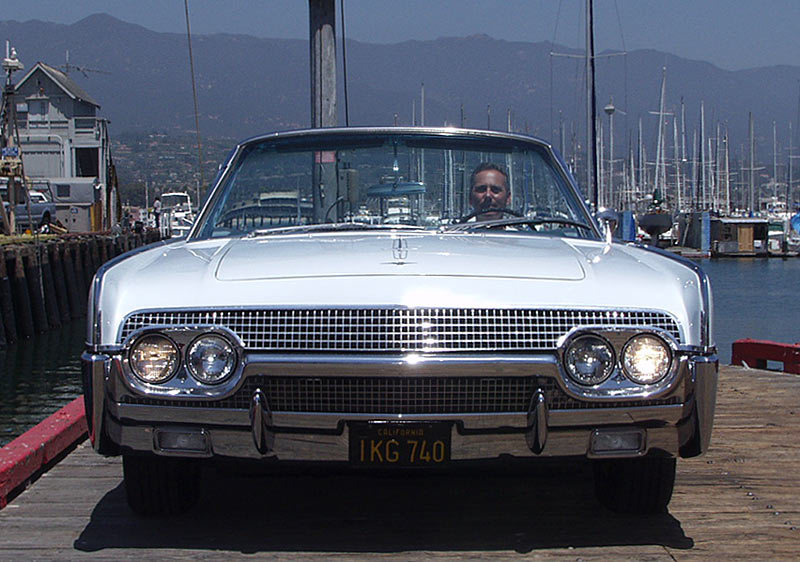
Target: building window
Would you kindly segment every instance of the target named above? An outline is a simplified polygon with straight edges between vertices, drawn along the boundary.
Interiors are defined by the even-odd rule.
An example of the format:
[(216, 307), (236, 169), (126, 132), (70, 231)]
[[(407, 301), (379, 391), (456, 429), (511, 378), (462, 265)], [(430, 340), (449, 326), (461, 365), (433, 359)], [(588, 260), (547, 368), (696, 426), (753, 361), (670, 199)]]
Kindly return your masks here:
[(99, 150), (96, 148), (75, 148), (76, 164), (76, 176), (81, 177), (99, 177)]
[(28, 100), (28, 120), (31, 126), (40, 126), (47, 123), (49, 110), (49, 101), (45, 99)]

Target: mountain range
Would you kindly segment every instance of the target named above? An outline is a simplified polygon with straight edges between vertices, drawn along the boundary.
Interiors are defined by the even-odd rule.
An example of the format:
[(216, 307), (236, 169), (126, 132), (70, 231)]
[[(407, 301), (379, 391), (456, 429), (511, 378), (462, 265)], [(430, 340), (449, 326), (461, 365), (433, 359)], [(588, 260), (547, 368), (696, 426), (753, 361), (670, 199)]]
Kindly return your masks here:
[[(569, 142), (582, 143), (585, 110), (583, 61), (579, 58), (554, 56), (550, 53), (581, 54), (550, 42), (513, 42), (480, 35), (388, 44), (375, 44), (346, 40), (349, 124), (355, 125), (411, 124), (413, 109), (419, 122), (421, 84), (425, 89), (425, 125), (451, 124), (506, 129), (509, 116), (513, 128), (559, 142), (561, 121)], [(68, 26), (40, 21), (0, 21), (0, 38), (9, 40), (28, 70), (39, 60), (56, 67), (64, 64), (69, 51), (70, 76), (101, 105), (100, 115), (110, 119), (112, 135), (125, 132), (187, 133), (195, 128), (187, 38), (184, 34), (156, 32), (98, 13)], [(617, 147), (635, 143), (638, 120), (642, 119), (644, 140), (654, 152), (657, 118), (662, 69), (666, 69), (666, 110), (677, 115), (684, 100), (688, 146), (694, 131), (699, 130), (701, 100), (705, 107), (707, 135), (715, 133), (718, 124), (728, 130), (734, 155), (747, 144), (748, 114), (753, 113), (758, 148), (763, 158), (772, 156), (772, 123), (776, 121), (780, 145), (788, 144), (789, 121), (797, 133), (799, 66), (775, 66), (728, 72), (704, 61), (689, 60), (655, 50), (634, 50), (623, 56), (604, 56), (597, 59), (597, 104), (605, 127), (608, 121), (601, 109), (613, 98)], [(228, 34), (192, 35), (201, 132), (204, 136), (241, 138), (268, 131), (310, 125), (308, 40), (274, 39)], [(341, 124), (345, 124), (342, 67), (340, 63), (338, 103)]]

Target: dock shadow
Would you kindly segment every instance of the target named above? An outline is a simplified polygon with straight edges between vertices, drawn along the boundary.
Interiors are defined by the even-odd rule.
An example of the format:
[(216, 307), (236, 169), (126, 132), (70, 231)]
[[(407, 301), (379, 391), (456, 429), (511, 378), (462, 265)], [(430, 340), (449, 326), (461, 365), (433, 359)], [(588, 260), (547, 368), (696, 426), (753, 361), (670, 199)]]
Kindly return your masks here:
[(94, 508), (90, 521), (73, 545), (79, 551), (97, 551), (109, 548), (155, 549), (182, 548), (237, 551), (243, 553), (282, 552), (403, 552), (516, 551), (521, 553), (550, 548), (631, 545), (660, 545), (681, 549), (692, 548), (693, 540), (685, 535), (678, 520), (667, 513), (648, 517), (616, 515), (602, 508), (593, 497), (590, 470), (586, 463), (562, 462), (501, 468), (483, 467), (452, 473), (395, 473), (367, 474), (344, 470), (332, 472), (310, 471), (245, 474), (209, 470), (203, 477), (204, 490), (198, 507), (190, 513), (166, 519), (136, 517), (127, 507), (123, 483), (106, 494)]

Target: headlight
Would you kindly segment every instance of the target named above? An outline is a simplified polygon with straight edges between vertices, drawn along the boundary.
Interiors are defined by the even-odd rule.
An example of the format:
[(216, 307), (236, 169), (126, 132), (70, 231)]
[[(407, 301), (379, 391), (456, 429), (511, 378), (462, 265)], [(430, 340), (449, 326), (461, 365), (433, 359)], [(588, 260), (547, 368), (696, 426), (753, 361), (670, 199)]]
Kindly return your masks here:
[(564, 366), (569, 376), (578, 383), (584, 385), (595, 385), (601, 383), (610, 376), (614, 369), (615, 359), (614, 351), (609, 342), (598, 336), (589, 334), (578, 337), (570, 343), (564, 355)]
[(145, 382), (156, 384), (165, 382), (175, 374), (179, 364), (179, 354), (176, 345), (167, 337), (157, 334), (151, 334), (143, 337), (135, 342), (129, 353), (130, 366), (134, 374)]
[(236, 369), (237, 357), (235, 349), (229, 341), (221, 336), (214, 334), (205, 334), (194, 340), (189, 347), (186, 358), (187, 367), (194, 378), (204, 383), (211, 384), (219, 383), (228, 377)]
[(672, 352), (666, 343), (660, 338), (653, 335), (645, 334), (632, 337), (626, 344), (622, 352), (622, 361), (623, 369), (627, 377), (638, 384), (653, 384), (665, 377), (669, 371), (672, 360)]

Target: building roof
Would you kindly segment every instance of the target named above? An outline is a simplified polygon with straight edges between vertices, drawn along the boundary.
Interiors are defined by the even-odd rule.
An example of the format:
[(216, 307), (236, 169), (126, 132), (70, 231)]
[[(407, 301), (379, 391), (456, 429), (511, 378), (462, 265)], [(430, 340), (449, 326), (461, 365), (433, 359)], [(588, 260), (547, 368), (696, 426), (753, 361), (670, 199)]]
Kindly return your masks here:
[(743, 225), (752, 224), (768, 224), (769, 222), (768, 218), (756, 217), (712, 217), (711, 221), (717, 220), (722, 223), (729, 224), (745, 224)]
[(20, 81), (17, 85), (17, 90), (39, 69), (61, 88), (71, 98), (86, 102), (100, 108), (100, 106), (97, 102), (65, 73), (58, 69), (50, 66), (42, 62), (37, 62), (27, 74)]

